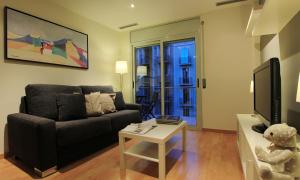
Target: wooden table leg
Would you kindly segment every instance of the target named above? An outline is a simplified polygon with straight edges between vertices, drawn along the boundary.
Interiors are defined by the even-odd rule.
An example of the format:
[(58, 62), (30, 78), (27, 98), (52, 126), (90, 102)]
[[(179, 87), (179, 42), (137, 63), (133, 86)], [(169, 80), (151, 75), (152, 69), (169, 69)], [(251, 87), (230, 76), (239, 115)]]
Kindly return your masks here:
[(165, 147), (165, 143), (160, 143), (159, 146), (159, 163), (158, 161), (159, 167), (159, 180), (165, 180), (166, 174), (166, 165), (165, 158), (166, 160)]
[(121, 177), (126, 175), (126, 161), (124, 152), (125, 150), (125, 138), (121, 135), (119, 135), (119, 142), (120, 158), (120, 173)]
[(186, 124), (182, 129), (182, 151), (186, 151)]

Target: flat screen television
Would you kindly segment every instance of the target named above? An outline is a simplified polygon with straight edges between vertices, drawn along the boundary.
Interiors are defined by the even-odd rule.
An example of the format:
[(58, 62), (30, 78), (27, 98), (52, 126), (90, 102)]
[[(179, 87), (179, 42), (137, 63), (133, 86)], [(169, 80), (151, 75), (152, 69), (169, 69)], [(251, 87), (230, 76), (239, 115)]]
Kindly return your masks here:
[(253, 73), (254, 89), (254, 111), (262, 121), (262, 123), (251, 127), (253, 130), (260, 133), (263, 133), (267, 127), (274, 124), (281, 123), (281, 84), (280, 67), (279, 58), (272, 58), (255, 69)]

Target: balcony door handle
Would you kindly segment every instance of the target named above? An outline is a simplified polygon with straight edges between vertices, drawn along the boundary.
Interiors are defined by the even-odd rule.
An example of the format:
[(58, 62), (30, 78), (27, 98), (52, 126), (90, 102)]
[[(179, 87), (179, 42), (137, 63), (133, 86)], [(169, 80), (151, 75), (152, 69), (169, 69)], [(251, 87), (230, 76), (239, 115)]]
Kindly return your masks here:
[(206, 78), (203, 78), (202, 81), (202, 85), (203, 87), (201, 88), (206, 89), (207, 84), (206, 83)]

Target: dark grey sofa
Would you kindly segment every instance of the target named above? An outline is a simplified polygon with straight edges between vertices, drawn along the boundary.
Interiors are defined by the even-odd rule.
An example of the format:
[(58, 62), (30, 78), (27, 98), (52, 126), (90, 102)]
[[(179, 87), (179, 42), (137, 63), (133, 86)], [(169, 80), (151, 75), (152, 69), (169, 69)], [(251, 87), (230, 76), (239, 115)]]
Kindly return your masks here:
[[(35, 110), (35, 114), (39, 112), (49, 112), (49, 116), (57, 111), (56, 106), (51, 103), (51, 97), (55, 96), (62, 93), (66, 94), (75, 93), (88, 94), (92, 92), (97, 92), (108, 93), (113, 92), (112, 86), (74, 86), (56, 85), (34, 84), (25, 87), (26, 96), (21, 98), (20, 113), (10, 114), (7, 119), (8, 133), (9, 154), (19, 159), (30, 167), (34, 168), (35, 172), (41, 176), (45, 176), (53, 171), (53, 169), (59, 168), (67, 164), (72, 161), (77, 160), (88, 154), (96, 151), (117, 141), (118, 137), (118, 131), (127, 126), (128, 124), (141, 122), (140, 109), (140, 105), (134, 104), (126, 104), (126, 109), (113, 113), (107, 114), (97, 117), (90, 117), (85, 119), (65, 121), (57, 121), (54, 119), (31, 115)], [(39, 106), (40, 97), (49, 100), (50, 104), (45, 107)]]

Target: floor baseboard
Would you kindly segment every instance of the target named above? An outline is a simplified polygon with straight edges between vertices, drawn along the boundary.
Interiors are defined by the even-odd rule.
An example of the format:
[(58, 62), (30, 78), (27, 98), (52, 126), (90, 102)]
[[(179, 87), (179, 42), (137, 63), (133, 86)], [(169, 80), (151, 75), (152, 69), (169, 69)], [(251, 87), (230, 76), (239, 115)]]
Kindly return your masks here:
[(0, 159), (3, 159), (4, 158), (4, 154), (0, 154)]
[(220, 133), (232, 134), (236, 134), (238, 132), (235, 130), (226, 130), (216, 129), (202, 128), (203, 131), (215, 132)]

